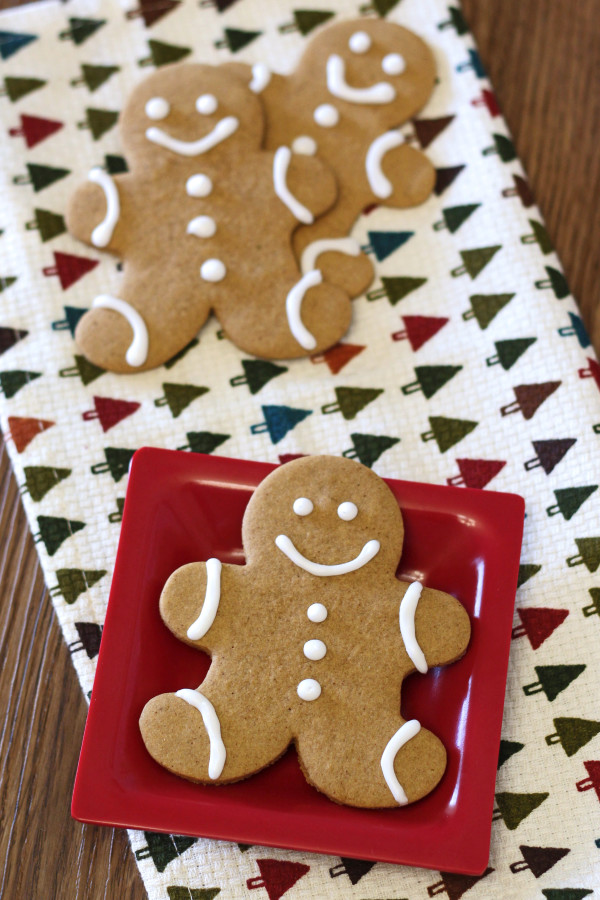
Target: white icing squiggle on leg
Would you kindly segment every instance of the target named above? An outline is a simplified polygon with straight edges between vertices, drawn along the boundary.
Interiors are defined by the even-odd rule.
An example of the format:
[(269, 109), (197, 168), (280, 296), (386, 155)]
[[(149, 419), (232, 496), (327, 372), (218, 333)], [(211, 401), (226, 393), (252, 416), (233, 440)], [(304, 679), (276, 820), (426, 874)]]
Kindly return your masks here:
[(390, 150), (404, 143), (404, 136), (400, 131), (394, 130), (382, 134), (373, 141), (367, 152), (365, 162), (366, 175), (373, 193), (379, 198), (386, 199), (393, 193), (393, 186), (389, 180), (383, 173), (381, 166), (384, 155)]
[(279, 198), (299, 221), (305, 224), (312, 224), (314, 220), (313, 214), (294, 197), (287, 185), (287, 172), (291, 157), (291, 150), (285, 146), (280, 146), (275, 153), (273, 164), (273, 180), (275, 193)]
[(392, 737), (384, 749), (381, 759), (381, 766), (385, 781), (393, 796), (397, 803), (401, 806), (406, 805), (408, 801), (406, 794), (399, 782), (394, 771), (394, 763), (396, 755), (402, 747), (419, 733), (421, 726), (417, 719), (413, 719), (404, 723)]
[(296, 340), (304, 349), (311, 350), (316, 347), (317, 341), (304, 325), (301, 318), (301, 307), (306, 291), (312, 287), (322, 282), (322, 275), (319, 269), (313, 269), (305, 274), (294, 286), (289, 292), (286, 298), (286, 313), (291, 333)]
[(271, 72), (265, 64), (259, 62), (252, 65), (252, 79), (249, 85), (250, 90), (256, 93), (261, 93), (268, 85), (271, 79)]
[(104, 192), (107, 208), (105, 217), (102, 222), (95, 227), (91, 236), (91, 242), (95, 247), (102, 248), (109, 244), (120, 215), (120, 207), (118, 191), (111, 176), (98, 167), (94, 167), (88, 174), (88, 179), (98, 185)]
[(408, 588), (401, 601), (399, 611), (399, 624), (402, 638), (408, 655), (420, 673), (424, 674), (429, 670), (424, 654), (417, 641), (415, 631), (415, 613), (423, 588), (422, 584), (415, 581)]
[(302, 253), (301, 260), (301, 271), (305, 273), (315, 268), (315, 264), (317, 259), (322, 253), (330, 251), (335, 251), (352, 256), (358, 256), (361, 251), (360, 245), (357, 240), (351, 237), (343, 237), (339, 238), (323, 239), (312, 242), (306, 247)]
[(204, 601), (199, 616), (187, 630), (187, 637), (191, 640), (198, 640), (204, 636), (212, 626), (218, 610), (220, 599), (222, 564), (217, 558), (210, 558), (206, 563), (206, 572), (207, 580)]
[(217, 779), (222, 772), (226, 758), (226, 749), (221, 736), (220, 721), (212, 703), (199, 691), (190, 689), (181, 689), (174, 694), (196, 709), (200, 712), (209, 739), (210, 747), (208, 774), (211, 780)]
[(92, 307), (110, 309), (125, 317), (133, 330), (133, 339), (125, 355), (126, 362), (132, 367), (142, 366), (147, 360), (149, 339), (146, 325), (142, 317), (130, 304), (123, 300), (109, 295), (99, 295), (93, 300)]

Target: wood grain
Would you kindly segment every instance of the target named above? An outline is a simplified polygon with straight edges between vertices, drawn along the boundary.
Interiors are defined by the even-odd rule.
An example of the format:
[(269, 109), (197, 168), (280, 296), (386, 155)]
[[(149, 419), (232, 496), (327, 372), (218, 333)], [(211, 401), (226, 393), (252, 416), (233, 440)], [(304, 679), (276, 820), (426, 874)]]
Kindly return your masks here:
[(70, 800), (87, 710), (70, 658), (54, 615), (4, 445), (0, 437), (0, 723), (0, 896), (9, 900), (41, 897), (78, 900), (115, 899), (142, 900), (146, 895), (130, 850), (126, 832), (81, 825), (70, 818)]
[(525, 0), (462, 0), (463, 11), (472, 30), (484, 65), (490, 77), (534, 194), (595, 347), (600, 354), (600, 156), (598, 152), (598, 136), (600, 132), (600, 18), (597, 0)]
[[(146, 896), (124, 832), (79, 825), (69, 818), (70, 796), (87, 709), (55, 619), (3, 444), (0, 440), (0, 843), (0, 896), (8, 898), (71, 898), (75, 900), (141, 900)], [(596, 0), (463, 0), (463, 6), (549, 231), (596, 346), (600, 350), (599, 276), (600, 262), (600, 157), (596, 149), (600, 120), (600, 93), (597, 88), (600, 65), (600, 18)], [(13, 4), (8, 0), (0, 0), (0, 8)]]

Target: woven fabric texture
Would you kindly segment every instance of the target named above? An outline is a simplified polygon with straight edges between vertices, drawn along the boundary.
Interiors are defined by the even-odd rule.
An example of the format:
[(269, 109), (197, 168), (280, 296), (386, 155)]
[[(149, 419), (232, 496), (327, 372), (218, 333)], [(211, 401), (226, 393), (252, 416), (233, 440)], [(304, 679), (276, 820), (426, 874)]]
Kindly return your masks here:
[[(0, 421), (55, 609), (84, 693), (91, 693), (131, 454), (146, 445), (276, 462), (286, 453), (350, 453), (385, 476), (514, 492), (525, 497), (527, 513), (507, 691), (489, 870), (482, 879), (205, 840), (161, 839), (131, 831), (131, 843), (150, 898), (291, 898), (420, 898), (441, 894), (478, 900), (585, 897), (600, 883), (600, 722), (597, 687), (600, 670), (600, 520), (599, 511), (600, 369), (538, 211), (460, 9), (438, 0), (375, 0), (360, 11), (347, 0), (323, 0), (306, 11), (277, 0), (125, 2), (80, 0), (75, 7), (52, 2), (5, 13), (0, 18), (1, 111)], [(100, 292), (118, 295), (121, 274), (114, 258), (82, 246), (64, 231), (67, 197), (95, 165), (117, 172), (123, 161), (117, 119), (129, 90), (149, 71), (172, 60), (263, 62), (282, 74), (291, 71), (320, 21), (381, 15), (416, 30), (435, 51), (440, 78), (428, 106), (402, 129), (437, 167), (436, 191), (415, 210), (391, 211), (379, 206), (360, 218), (353, 233), (373, 258), (377, 274), (368, 294), (355, 301), (353, 323), (342, 344), (325, 355), (264, 368), (221, 337), (214, 317), (180, 359), (149, 373), (121, 377), (92, 367), (80, 356), (71, 335), (78, 318)]]

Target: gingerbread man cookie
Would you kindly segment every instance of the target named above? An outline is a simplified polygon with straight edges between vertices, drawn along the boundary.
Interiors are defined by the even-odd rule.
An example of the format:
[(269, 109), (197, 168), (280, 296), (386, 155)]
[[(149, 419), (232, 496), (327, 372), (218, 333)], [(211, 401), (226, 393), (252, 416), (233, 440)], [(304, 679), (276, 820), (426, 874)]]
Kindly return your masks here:
[[(338, 198), (334, 207), (316, 222), (300, 227), (294, 235), (294, 247), (305, 271), (317, 262), (327, 280), (342, 286), (351, 296), (356, 296), (368, 286), (373, 274), (371, 262), (360, 254), (359, 244), (347, 236), (362, 210), (375, 203), (395, 208), (404, 208), (422, 204), (432, 192), (436, 171), (424, 154), (406, 144), (399, 127), (423, 108), (433, 90), (436, 74), (435, 61), (429, 48), (415, 33), (384, 20), (359, 19), (329, 25), (310, 41), (295, 72), (287, 76), (271, 74), (262, 63), (253, 67), (250, 88), (259, 94), (266, 110), (267, 126), (265, 146), (270, 149), (286, 144), (296, 152), (324, 159), (335, 173), (338, 183)], [(248, 81), (248, 70), (236, 63), (231, 68)]]
[(179, 65), (159, 69), (134, 90), (121, 116), (122, 141), (131, 172), (113, 177), (96, 168), (71, 199), (67, 222), (72, 235), (96, 247), (113, 253), (124, 259), (124, 280), (117, 297), (102, 293), (77, 325), (76, 340), (87, 357), (98, 366), (118, 372), (133, 372), (157, 367), (183, 348), (194, 337), (213, 309), (229, 338), (246, 352), (269, 358), (292, 358), (318, 352), (335, 344), (348, 328), (352, 306), (343, 290), (326, 282), (318, 265), (301, 274), (291, 247), (291, 235), (299, 223), (310, 223), (336, 201), (335, 179), (322, 162), (292, 152), (284, 145), (270, 152), (261, 149), (264, 125), (261, 101), (230, 70), (204, 65)]
[(140, 728), (146, 747), (155, 760), (172, 772), (194, 782), (223, 784), (245, 778), (271, 764), (294, 742), (306, 780), (336, 802), (361, 807), (391, 807), (416, 801), (432, 790), (443, 776), (447, 754), (440, 740), (415, 719), (405, 722), (400, 713), (401, 683), (409, 673), (452, 662), (465, 654), (470, 634), (469, 616), (453, 596), (395, 578), (402, 547), (403, 525), (400, 509), (388, 486), (369, 469), (351, 460), (327, 456), (302, 458), (278, 468), (261, 483), (248, 504), (241, 529), (247, 565), (223, 565), (216, 559), (186, 565), (171, 575), (161, 594), (160, 609), (164, 622), (182, 642), (211, 654), (212, 662), (206, 678), (196, 690), (190, 686), (150, 699), (140, 717)]

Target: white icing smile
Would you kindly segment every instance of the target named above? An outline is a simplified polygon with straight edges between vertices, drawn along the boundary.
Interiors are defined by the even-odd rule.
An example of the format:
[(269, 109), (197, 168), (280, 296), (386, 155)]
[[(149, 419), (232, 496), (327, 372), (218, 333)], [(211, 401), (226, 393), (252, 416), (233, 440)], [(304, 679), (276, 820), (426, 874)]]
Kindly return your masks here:
[(361, 568), (374, 558), (380, 548), (380, 542), (374, 539), (367, 542), (358, 555), (354, 559), (338, 564), (329, 565), (316, 563), (303, 556), (295, 547), (290, 538), (282, 534), (276, 537), (275, 544), (293, 563), (311, 574), (322, 577), (339, 575), (353, 572)]
[(365, 88), (354, 88), (347, 84), (345, 76), (345, 63), (343, 58), (336, 54), (331, 54), (328, 59), (326, 69), (328, 90), (333, 96), (352, 103), (367, 104), (384, 104), (393, 101), (397, 95), (393, 86), (386, 82), (380, 82)]
[(210, 132), (196, 141), (183, 141), (172, 137), (160, 128), (153, 126), (146, 130), (146, 138), (156, 144), (183, 156), (195, 156), (205, 153), (232, 135), (239, 128), (239, 120), (235, 117), (229, 116), (220, 120)]

